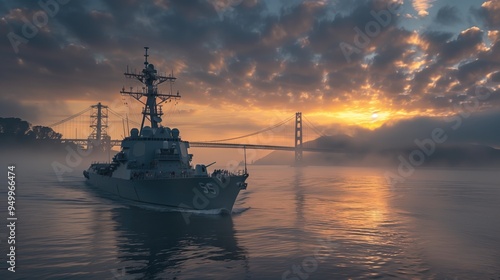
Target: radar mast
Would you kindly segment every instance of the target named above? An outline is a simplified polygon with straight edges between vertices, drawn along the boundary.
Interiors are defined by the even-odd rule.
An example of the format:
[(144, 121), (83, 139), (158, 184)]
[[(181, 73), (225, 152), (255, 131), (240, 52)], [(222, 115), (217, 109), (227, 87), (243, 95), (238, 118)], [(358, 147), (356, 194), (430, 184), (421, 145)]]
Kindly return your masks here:
[[(140, 129), (140, 133), (142, 133), (146, 120), (149, 121), (153, 129), (158, 128), (160, 123), (162, 122), (161, 116), (163, 115), (161, 104), (172, 99), (178, 99), (181, 97), (178, 92), (174, 95), (171, 91), (172, 86), (176, 79), (173, 75), (173, 73), (169, 75), (162, 75), (158, 73), (153, 64), (151, 64), (147, 61), (149, 56), (148, 51), (149, 47), (144, 47), (145, 51), (144, 58), (145, 56), (144, 67), (141, 73), (130, 73), (127, 66), (127, 70), (124, 74), (126, 78), (136, 79), (144, 85), (141, 91), (132, 89), (132, 86), (129, 91), (124, 88), (120, 91), (121, 94), (130, 96), (142, 103), (144, 107), (142, 112), (143, 116)], [(158, 85), (159, 85), (165, 82), (170, 83), (170, 92), (165, 94), (158, 91)], [(145, 102), (141, 97), (146, 97)]]

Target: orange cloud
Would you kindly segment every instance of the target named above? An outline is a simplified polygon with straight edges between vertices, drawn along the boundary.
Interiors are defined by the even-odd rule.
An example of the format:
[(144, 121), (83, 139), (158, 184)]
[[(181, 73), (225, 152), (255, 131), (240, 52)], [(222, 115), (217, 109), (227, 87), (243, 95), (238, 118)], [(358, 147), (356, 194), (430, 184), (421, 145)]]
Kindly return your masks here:
[(432, 2), (433, 4), (434, 0), (413, 0), (413, 4), (412, 2), (414, 8), (418, 13), (418, 15), (422, 17), (427, 17), (425, 16), (429, 15), (428, 11), (432, 6)]

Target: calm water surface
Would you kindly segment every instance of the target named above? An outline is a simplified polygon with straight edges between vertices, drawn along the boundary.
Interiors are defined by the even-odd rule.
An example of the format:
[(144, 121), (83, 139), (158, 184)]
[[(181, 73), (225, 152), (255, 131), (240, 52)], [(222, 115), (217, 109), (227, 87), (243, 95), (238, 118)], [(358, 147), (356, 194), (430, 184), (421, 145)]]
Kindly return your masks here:
[[(59, 182), (52, 172), (36, 173), (31, 169), (17, 166), (18, 181), (17, 202), (18, 212), (16, 273), (6, 272), (5, 257), (7, 250), (5, 225), (1, 227), (1, 279), (301, 279), (500, 279), (500, 172), (465, 170), (420, 170), (406, 182), (392, 188), (386, 183), (383, 170), (361, 168), (323, 167), (292, 168), (283, 166), (250, 166), (249, 188), (240, 194), (232, 216), (206, 215), (170, 212), (165, 209), (128, 204), (86, 186), (79, 171)], [(0, 191), (2, 203), (6, 206), (6, 187)], [(6, 217), (5, 207), (0, 206), (1, 217)]]

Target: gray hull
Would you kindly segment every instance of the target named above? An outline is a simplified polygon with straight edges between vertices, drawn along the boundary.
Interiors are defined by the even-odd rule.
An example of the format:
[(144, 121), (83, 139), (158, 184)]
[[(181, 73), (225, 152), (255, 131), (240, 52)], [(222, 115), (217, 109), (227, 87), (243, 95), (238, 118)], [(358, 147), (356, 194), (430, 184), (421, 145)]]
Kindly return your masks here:
[(94, 173), (89, 173), (87, 182), (91, 185), (125, 199), (140, 202), (171, 207), (198, 210), (203, 210), (222, 209), (220, 210), (231, 212), (235, 201), (240, 191), (244, 186), (247, 175), (229, 176), (222, 179), (211, 177), (169, 178), (157, 179), (135, 180), (128, 180), (101, 175)]

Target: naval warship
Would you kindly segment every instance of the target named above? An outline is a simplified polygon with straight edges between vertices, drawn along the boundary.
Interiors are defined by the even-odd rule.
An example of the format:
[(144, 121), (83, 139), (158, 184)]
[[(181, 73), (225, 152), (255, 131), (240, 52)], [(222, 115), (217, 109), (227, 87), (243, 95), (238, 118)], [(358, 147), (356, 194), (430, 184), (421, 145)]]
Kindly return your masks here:
[(208, 167), (213, 164), (192, 164), (193, 155), (188, 152), (190, 142), (181, 140), (179, 129), (166, 127), (161, 125), (163, 113), (161, 107), (162, 103), (180, 98), (179, 92), (173, 94), (171, 85), (169, 93), (162, 93), (158, 90), (158, 86), (165, 82), (172, 84), (176, 79), (173, 74), (165, 75), (159, 75), (153, 64), (148, 62), (148, 48), (145, 46), (145, 54), (144, 69), (138, 73), (132, 73), (127, 70), (124, 76), (137, 80), (144, 85), (142, 91), (137, 91), (121, 89), (120, 94), (130, 96), (143, 104), (141, 128), (132, 128), (129, 136), (124, 138), (121, 143), (121, 150), (113, 157), (111, 162), (103, 163), (92, 163), (88, 169), (83, 172), (87, 182), (91, 185), (125, 199), (144, 203), (171, 207), (177, 209), (202, 210), (218, 210), (231, 213), (234, 204), (240, 190), (246, 189), (247, 185), (245, 181), (249, 175), (245, 166), (244, 170), (224, 170), (220, 169), (209, 172)]

